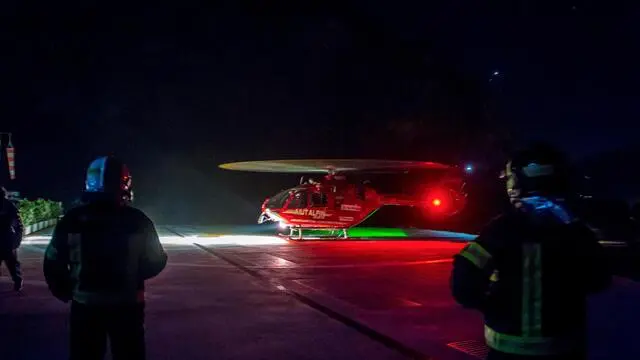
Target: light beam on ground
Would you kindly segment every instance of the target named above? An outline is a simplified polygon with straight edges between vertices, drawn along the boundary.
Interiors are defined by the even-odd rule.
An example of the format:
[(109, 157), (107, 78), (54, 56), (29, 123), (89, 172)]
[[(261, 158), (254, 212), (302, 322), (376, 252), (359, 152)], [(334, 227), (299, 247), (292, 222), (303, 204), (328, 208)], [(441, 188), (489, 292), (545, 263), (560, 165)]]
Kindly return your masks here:
[[(160, 236), (160, 240), (162, 244), (173, 245), (190, 245), (197, 243), (205, 246), (210, 245), (279, 245), (286, 244), (287, 240), (274, 236), (240, 235), (203, 236), (191, 235), (193, 236)], [(49, 243), (51, 236), (32, 235), (34, 236), (26, 236), (23, 241), (23, 244), (28, 245), (45, 245)]]

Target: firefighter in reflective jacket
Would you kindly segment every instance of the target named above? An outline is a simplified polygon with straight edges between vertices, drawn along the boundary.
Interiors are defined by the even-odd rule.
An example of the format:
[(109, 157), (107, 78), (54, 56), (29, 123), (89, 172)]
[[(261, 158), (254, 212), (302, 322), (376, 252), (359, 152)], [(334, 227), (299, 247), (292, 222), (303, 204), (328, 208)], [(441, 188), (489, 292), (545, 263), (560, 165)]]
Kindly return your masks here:
[(569, 171), (563, 156), (550, 147), (538, 146), (517, 155), (508, 163), (504, 174), (512, 207), (485, 227), (476, 240), (470, 243), (455, 257), (451, 280), (452, 294), (457, 302), (468, 308), (480, 310), (485, 317), (484, 338), (490, 350), (488, 359), (586, 359), (586, 295), (604, 290), (611, 284), (611, 273), (603, 254), (603, 249), (592, 232), (569, 211)]
[(101, 157), (92, 162), (88, 169), (83, 204), (70, 210), (57, 225), (45, 254), (44, 265), (44, 275), (50, 290), (55, 297), (65, 302), (71, 301), (70, 328), (70, 358), (86, 360), (103, 359), (109, 338), (113, 359), (145, 359), (144, 326), (144, 281), (159, 274), (166, 265), (167, 256), (159, 241), (157, 233), (151, 220), (139, 210), (129, 206), (131, 199), (131, 177), (126, 166), (113, 157)]

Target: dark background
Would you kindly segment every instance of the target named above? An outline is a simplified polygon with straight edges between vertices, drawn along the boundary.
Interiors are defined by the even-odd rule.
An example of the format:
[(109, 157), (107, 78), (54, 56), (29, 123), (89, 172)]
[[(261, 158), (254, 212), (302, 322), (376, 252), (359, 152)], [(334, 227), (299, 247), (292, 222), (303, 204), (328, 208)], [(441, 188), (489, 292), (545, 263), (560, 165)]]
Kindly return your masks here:
[[(12, 132), (16, 153), (17, 180), (5, 184), (29, 197), (45, 197), (70, 202), (80, 195), (86, 166), (94, 157), (114, 152), (127, 161), (133, 173), (138, 206), (162, 223), (233, 223), (254, 221), (261, 199), (298, 180), (296, 176), (229, 173), (215, 169), (221, 162), (278, 158), (332, 157), (377, 157), (456, 162), (469, 161), (488, 166), (499, 163), (508, 149), (540, 138), (553, 142), (589, 171), (607, 179), (597, 186), (609, 195), (630, 199), (636, 196), (638, 115), (639, 6), (630, 1), (448, 1), (234, 2), (116, 3), (100, 6), (77, 2), (3, 2), (0, 14), (0, 36), (4, 47), (0, 62), (0, 131)], [(4, 157), (2, 179), (7, 179)]]

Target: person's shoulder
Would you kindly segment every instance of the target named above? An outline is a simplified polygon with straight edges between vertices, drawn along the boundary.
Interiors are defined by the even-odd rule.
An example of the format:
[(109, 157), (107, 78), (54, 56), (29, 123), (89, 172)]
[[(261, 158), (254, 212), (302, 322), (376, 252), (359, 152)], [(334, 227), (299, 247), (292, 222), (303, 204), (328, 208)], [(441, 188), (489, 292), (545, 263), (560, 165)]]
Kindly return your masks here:
[(518, 227), (518, 224), (521, 220), (516, 211), (506, 211), (498, 215), (488, 222), (480, 232), (478, 237), (476, 238), (476, 242), (483, 244), (483, 246), (496, 247), (502, 247), (505, 241), (509, 241), (513, 234), (514, 229)]
[(10, 200), (5, 198), (1, 198), (2, 201), (0, 205), (1, 205), (0, 210), (2, 210), (2, 212), (6, 212), (17, 211), (17, 207), (15, 203)]
[(512, 211), (506, 211), (492, 218), (485, 226), (481, 232), (490, 233), (499, 232), (503, 231), (509, 227), (513, 222), (517, 220), (517, 214)]
[(88, 213), (87, 209), (87, 205), (83, 204), (72, 208), (66, 211), (57, 223), (56, 227), (57, 231), (69, 231), (77, 226), (77, 224), (81, 223)]
[(87, 213), (90, 205), (84, 204), (75, 207), (71, 208), (65, 212), (60, 221), (62, 222), (65, 221), (73, 221), (78, 219), (83, 215)]
[(125, 206), (124, 208), (127, 215), (129, 216), (137, 222), (143, 224), (153, 224), (152, 220), (141, 210), (137, 208), (130, 206)]
[(584, 221), (580, 219), (577, 219), (569, 224), (568, 224), (567, 228), (573, 235), (584, 238), (590, 238), (597, 239), (597, 235), (595, 231)]

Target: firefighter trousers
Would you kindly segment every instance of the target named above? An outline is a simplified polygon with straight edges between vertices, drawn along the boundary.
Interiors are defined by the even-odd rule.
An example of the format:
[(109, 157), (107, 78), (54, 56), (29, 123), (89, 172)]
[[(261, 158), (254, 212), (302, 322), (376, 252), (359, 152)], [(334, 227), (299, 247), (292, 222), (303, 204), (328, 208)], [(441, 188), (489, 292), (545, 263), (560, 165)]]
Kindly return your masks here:
[(566, 354), (562, 355), (542, 356), (530, 356), (511, 354), (498, 351), (494, 349), (490, 349), (486, 360), (586, 360), (587, 358), (586, 352), (584, 353)]
[(4, 262), (14, 283), (18, 283), (21, 282), (22, 278), (20, 263), (17, 257), (17, 249), (12, 251), (2, 251), (0, 254), (0, 266)]
[(144, 317), (144, 304), (138, 304), (111, 306), (105, 306), (85, 305), (74, 301), (71, 306), (70, 323), (70, 360), (103, 360), (106, 352), (107, 340), (108, 339), (113, 360), (145, 360)]

